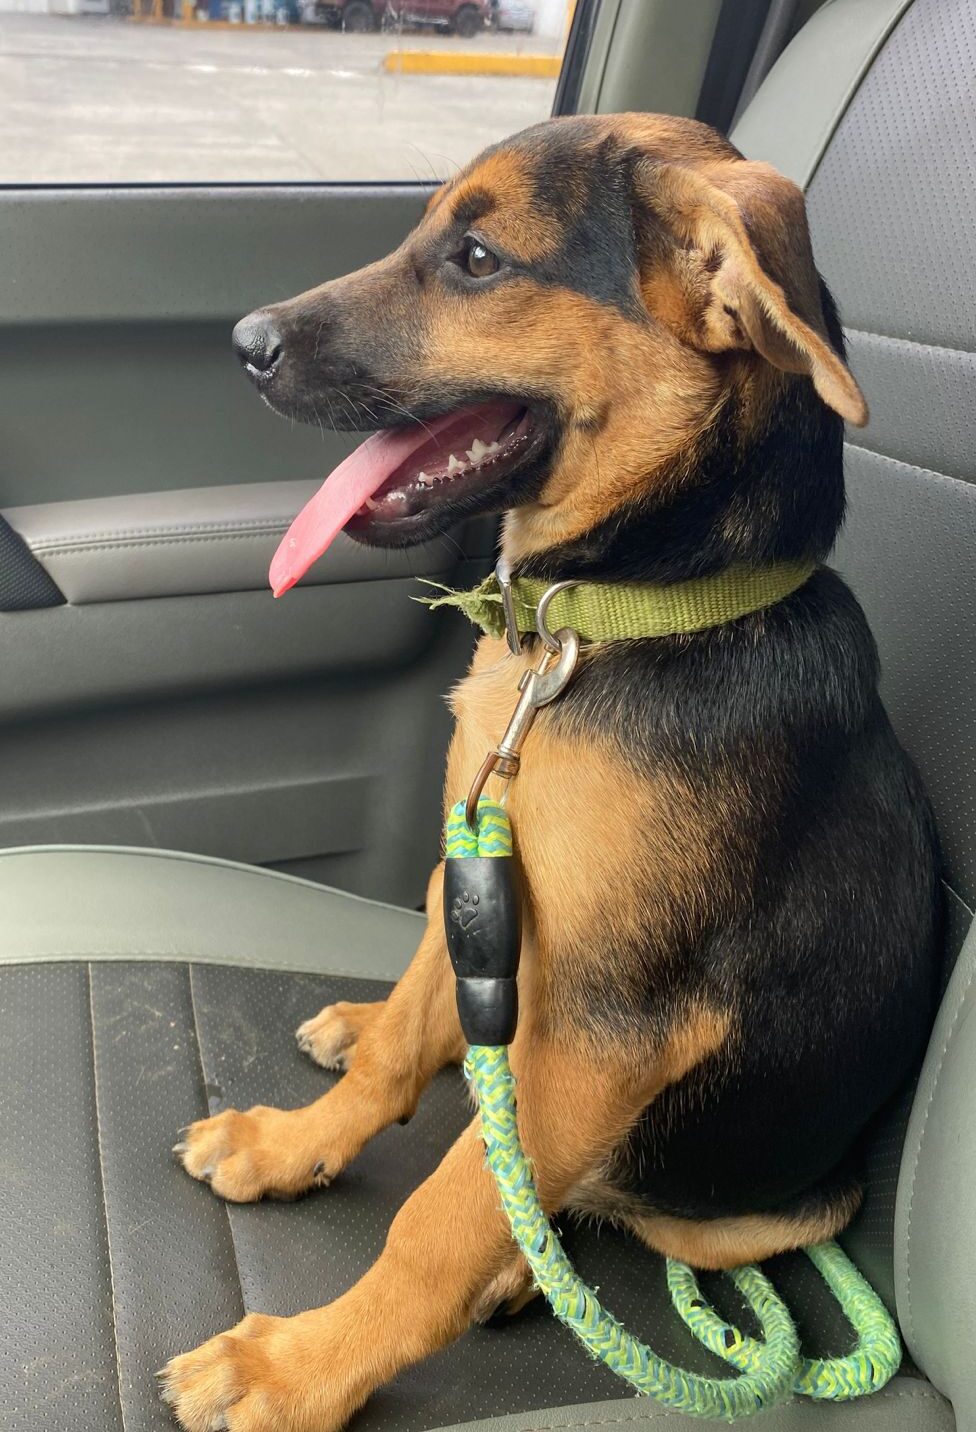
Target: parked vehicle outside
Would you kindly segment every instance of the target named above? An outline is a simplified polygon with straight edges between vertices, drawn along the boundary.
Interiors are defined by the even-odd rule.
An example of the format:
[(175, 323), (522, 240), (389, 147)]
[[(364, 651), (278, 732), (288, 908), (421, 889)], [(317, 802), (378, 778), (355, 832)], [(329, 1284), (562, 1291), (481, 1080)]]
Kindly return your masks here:
[(536, 21), (536, 10), (534, 5), (520, 0), (492, 0), (493, 18), (493, 27), (499, 31), (524, 33), (529, 34), (534, 32)]
[(432, 26), (463, 38), (471, 38), (487, 27), (491, 16), (491, 0), (405, 0), (402, 4), (395, 0), (305, 0), (302, 6), (302, 17), (306, 22), (327, 24), (350, 33), (368, 33), (386, 26)]

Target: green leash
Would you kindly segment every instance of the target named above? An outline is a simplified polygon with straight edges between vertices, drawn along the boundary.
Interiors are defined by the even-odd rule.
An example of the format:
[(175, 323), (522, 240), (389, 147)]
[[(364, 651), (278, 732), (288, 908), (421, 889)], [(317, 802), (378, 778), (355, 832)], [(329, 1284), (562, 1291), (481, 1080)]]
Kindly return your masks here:
[(478, 1097), (486, 1156), (517, 1244), (556, 1316), (576, 1334), (590, 1353), (643, 1394), (672, 1409), (703, 1418), (736, 1420), (797, 1394), (817, 1399), (847, 1400), (879, 1390), (898, 1371), (902, 1349), (896, 1326), (879, 1298), (835, 1242), (804, 1249), (834, 1295), (858, 1339), (849, 1355), (826, 1360), (802, 1358), (794, 1320), (768, 1278), (755, 1266), (740, 1267), (727, 1274), (751, 1308), (762, 1329), (762, 1339), (753, 1339), (722, 1319), (704, 1299), (690, 1267), (668, 1258), (667, 1281), (673, 1304), (690, 1331), (703, 1345), (738, 1370), (739, 1376), (724, 1379), (702, 1376), (672, 1365), (625, 1331), (575, 1273), (540, 1203), (517, 1130), (515, 1081), (506, 1052), (517, 1022), (518, 907), (512, 874), (512, 829), (503, 806), (483, 796), (478, 801), (475, 831), (466, 824), (464, 801), (452, 808), (445, 827), (445, 924), (458, 987), (458, 1005), (465, 1036), (471, 1041), (464, 1070)]

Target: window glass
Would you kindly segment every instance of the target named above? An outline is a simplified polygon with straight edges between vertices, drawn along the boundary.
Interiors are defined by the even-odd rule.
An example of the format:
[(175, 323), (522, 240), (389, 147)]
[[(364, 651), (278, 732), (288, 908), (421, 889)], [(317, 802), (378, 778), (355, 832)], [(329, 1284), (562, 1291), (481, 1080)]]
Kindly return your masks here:
[(549, 115), (574, 0), (0, 0), (0, 184), (432, 180), (443, 178), (487, 144)]

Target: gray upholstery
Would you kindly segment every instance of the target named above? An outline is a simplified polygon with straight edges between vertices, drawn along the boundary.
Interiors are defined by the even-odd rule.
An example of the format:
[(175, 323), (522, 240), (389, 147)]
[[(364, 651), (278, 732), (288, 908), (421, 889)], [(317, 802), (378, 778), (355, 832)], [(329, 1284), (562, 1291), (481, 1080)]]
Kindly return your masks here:
[[(849, 520), (836, 559), (867, 611), (881, 650), (885, 699), (901, 738), (919, 765), (936, 806), (949, 886), (947, 952), (950, 964), (971, 926), (976, 889), (976, 385), (976, 298), (971, 277), (976, 218), (976, 7), (971, 0), (918, 0), (909, 8), (876, 0), (833, 0), (786, 53), (734, 138), (750, 157), (771, 159), (803, 183), (810, 179), (808, 209), (816, 258), (841, 306), (852, 364), (873, 409), (870, 425), (846, 445)], [(971, 1090), (976, 1082), (976, 1051), (966, 1025), (975, 954), (971, 932), (946, 995), (902, 1145), (910, 1099), (881, 1123), (871, 1144), (869, 1199), (847, 1243), (881, 1289), (895, 1297), (909, 1348), (920, 1366), (952, 1400), (960, 1427), (976, 1427), (976, 1366), (971, 1355), (976, 1326), (976, 1239), (971, 1228), (976, 1147), (972, 1138)], [(881, 45), (853, 98), (834, 114), (840, 72), (855, 67), (855, 55), (830, 51), (830, 38), (876, 21)], [(815, 130), (833, 135), (823, 155), (809, 148)], [(767, 123), (788, 94), (782, 127)]]
[(63, 604), (64, 596), (18, 534), (4, 519), (0, 512), (0, 613), (37, 609)]
[(976, 1323), (976, 1233), (974, 1229), (974, 1192), (976, 1188), (976, 1120), (973, 1116), (973, 1097), (976, 1086), (976, 930), (974, 926), (959, 957), (935, 1027), (915, 1099), (905, 1143), (896, 1207), (896, 1264), (897, 1304), (904, 1335), (913, 1356), (938, 1388), (951, 1399), (961, 1429), (976, 1427), (976, 1359), (973, 1354)]
[(113, 847), (35, 847), (0, 851), (0, 964), (76, 960), (177, 960), (396, 980), (414, 953), (425, 923), (422, 915), (338, 892), (308, 881), (226, 861), (176, 853)]
[[(976, 646), (973, 617), (976, 610), (976, 485), (880, 456), (850, 444), (846, 454), (849, 522), (838, 551), (838, 563), (864, 606), (882, 651), (884, 696), (900, 736), (920, 768), (936, 807), (947, 873), (951, 885), (972, 909), (976, 892), (976, 815), (972, 794), (976, 787), (976, 723), (973, 705), (976, 688)], [(904, 382), (921, 381), (906, 374)]]
[(829, 0), (812, 17), (777, 62), (735, 126), (731, 138), (748, 157), (770, 163), (803, 187), (808, 184), (836, 127), (878, 51), (911, 0)]
[[(318, 482), (297, 481), (228, 485), (11, 507), (2, 515), (73, 604), (267, 589), (269, 561), (292, 519), (317, 488)], [(424, 549), (400, 553), (365, 549), (340, 533), (328, 563), (313, 566), (304, 583), (341, 583), (408, 576), (452, 564), (447, 538)]]
[[(409, 1125), (384, 1131), (331, 1188), (292, 1204), (225, 1205), (183, 1173), (169, 1152), (180, 1124), (224, 1107), (272, 1100), (287, 1107), (310, 1102), (334, 1081), (298, 1052), (292, 1033), (301, 1020), (333, 1000), (381, 998), (389, 987), (379, 982), (196, 962), (197, 948), (210, 958), (215, 937), (205, 926), (225, 919), (225, 876), (252, 915), (280, 882), (210, 865), (195, 870), (213, 893), (211, 922), (194, 909), (196, 937), (181, 929), (169, 959), (94, 959), (0, 964), (0, 1138), (5, 1176), (0, 1181), (0, 1395), (4, 1432), (165, 1432), (173, 1426), (156, 1393), (152, 1372), (167, 1359), (238, 1320), (244, 1308), (288, 1315), (339, 1295), (373, 1261), (398, 1205), (429, 1173), (471, 1114), (459, 1071), (439, 1075)], [(359, 1432), (408, 1432), (521, 1410), (542, 1427), (553, 1425), (547, 1407), (606, 1401), (606, 1421), (656, 1418), (659, 1408), (620, 1399), (620, 1385), (611, 1372), (582, 1355), (540, 1303), (504, 1326), (478, 1329), (379, 1393), (355, 1422)], [(610, 1307), (665, 1356), (722, 1376), (722, 1364), (694, 1345), (669, 1305), (661, 1261), (612, 1231), (567, 1227), (566, 1243), (583, 1276), (599, 1285)], [(349, 900), (359, 934), (340, 922), (340, 895), (321, 892), (318, 930), (312, 931), (300, 886), (280, 881), (295, 896), (299, 936), (315, 937), (322, 966), (360, 954), (369, 937), (386, 938), (395, 915)], [(802, 1258), (778, 1261), (772, 1272), (799, 1314), (806, 1343), (814, 1352), (842, 1351), (850, 1338), (811, 1266)], [(896, 1391), (919, 1416), (913, 1427), (940, 1432), (947, 1424), (944, 1403), (915, 1382)], [(0, 856), (8, 893), (18, 870), (32, 881), (32, 897), (57, 901), (60, 871), (54, 855), (40, 855), (52, 878), (46, 892), (20, 856)], [(136, 894), (148, 902), (141, 923), (129, 916), (134, 933), (174, 917), (142, 872)], [(20, 938), (6, 936), (6, 952), (34, 951), (31, 927), (20, 922)], [(731, 1314), (737, 1307), (723, 1280), (708, 1279), (707, 1290)], [(111, 899), (133, 873), (134, 856), (123, 855)], [(75, 906), (79, 935), (95, 912), (88, 896)], [(140, 856), (166, 883), (169, 857)], [(404, 915), (404, 937), (417, 921)]]
[[(178, 1122), (229, 1103), (308, 1101), (328, 1080), (294, 1049), (293, 1026), (327, 1000), (383, 993), (342, 974), (396, 973), (418, 933), (418, 918), (235, 866), (141, 851), (55, 850), (0, 854), (0, 1140), (13, 1174), (0, 1182), (0, 1318), (14, 1341), (13, 1358), (0, 1359), (0, 1400), (12, 1431), (168, 1428), (148, 1382), (153, 1366), (252, 1308), (287, 1313), (331, 1297), (368, 1264), (394, 1209), (467, 1117), (457, 1073), (443, 1073), (410, 1126), (387, 1131), (333, 1188), (293, 1205), (227, 1209), (177, 1171), (165, 1152)], [(807, 181), (815, 250), (849, 322), (853, 359), (874, 409), (872, 425), (849, 446), (850, 520), (836, 559), (864, 602), (880, 644), (888, 709), (931, 788), (945, 845), (950, 959), (964, 942), (976, 893), (976, 642), (974, 589), (973, 220), (973, 88), (976, 0), (917, 0), (904, 16), (895, 0), (832, 0), (776, 66), (734, 136), (744, 148)], [(971, 1230), (976, 1149), (971, 1103), (976, 1064), (971, 1007), (976, 941), (971, 933), (950, 982), (902, 1144), (911, 1096), (880, 1122), (871, 1146), (869, 1198), (848, 1245), (898, 1311), (913, 1354), (929, 1380), (901, 1375), (879, 1398), (833, 1408), (794, 1404), (763, 1416), (771, 1432), (812, 1428), (942, 1432), (976, 1428), (976, 1368), (972, 1359), (976, 1246)], [(404, 1432), (476, 1419), (485, 1432), (540, 1432), (637, 1423), (667, 1432), (685, 1424), (650, 1404), (619, 1399), (619, 1384), (575, 1350), (540, 1306), (502, 1330), (477, 1330), (376, 1397), (356, 1426)], [(570, 1251), (621, 1317), (663, 1353), (702, 1370), (717, 1370), (669, 1315), (659, 1261), (614, 1234), (572, 1233)], [(812, 1351), (841, 1350), (847, 1336), (805, 1260), (787, 1258), (774, 1266)]]
[[(849, 519), (838, 562), (863, 602), (881, 647), (885, 698), (900, 735), (919, 765), (936, 806), (951, 896), (950, 951), (970, 918), (976, 896), (976, 575), (976, 341), (976, 302), (969, 272), (976, 222), (974, 70), (976, 59), (976, 7), (968, 0), (917, 0), (892, 33), (843, 118), (809, 189), (808, 204), (817, 260), (829, 277), (847, 326), (851, 359), (875, 411), (867, 429), (847, 445)], [(976, 1049), (966, 1040), (960, 1014), (972, 972), (970, 955), (956, 971), (927, 1060), (893, 1202), (891, 1177), (876, 1178), (872, 1199), (896, 1214), (893, 1237), (897, 1306), (910, 1350), (922, 1368), (952, 1400), (961, 1426), (976, 1426), (976, 1376), (972, 1360), (976, 1250), (963, 1130), (972, 1124), (968, 1099), (976, 1074)], [(957, 1151), (950, 1164), (938, 1156), (948, 1143)]]
[(976, 896), (976, 823), (972, 799), (976, 783), (976, 644), (973, 639), (974, 556), (976, 542), (976, 295), (971, 276), (976, 225), (976, 91), (976, 9), (971, 0), (916, 0), (879, 55), (840, 125), (809, 190), (808, 205), (816, 256), (841, 306), (855, 372), (862, 372), (875, 413), (867, 429), (847, 446), (847, 470), (851, 519), (839, 553), (841, 565), (862, 597), (881, 644), (889, 707), (935, 798), (951, 881), (971, 907)]
[[(951, 1407), (926, 1384), (899, 1375), (879, 1394), (857, 1405), (794, 1403), (768, 1410), (755, 1425), (763, 1432), (845, 1432), (853, 1427), (859, 1432), (953, 1432), (954, 1424)], [(488, 1419), (469, 1425), (458, 1432), (587, 1432), (594, 1428), (646, 1429), (650, 1432), (687, 1432), (691, 1424), (685, 1415), (666, 1411), (644, 1398), (557, 1408), (535, 1416), (522, 1414)]]
[[(424, 593), (413, 581), (405, 580), (304, 586), (289, 594), (288, 605), (270, 600), (266, 591), (212, 594), (202, 605), (192, 597), (172, 597), (136, 602), (120, 601), (17, 613), (17, 633), (0, 632), (0, 715), (10, 720), (59, 713), (69, 709), (156, 700), (189, 692), (225, 694), (253, 684), (266, 686), (319, 677), (322, 672), (344, 674), (374, 671), (415, 660), (430, 642), (430, 620), (424, 608), (408, 598)], [(431, 574), (432, 578), (464, 580), (464, 564)]]

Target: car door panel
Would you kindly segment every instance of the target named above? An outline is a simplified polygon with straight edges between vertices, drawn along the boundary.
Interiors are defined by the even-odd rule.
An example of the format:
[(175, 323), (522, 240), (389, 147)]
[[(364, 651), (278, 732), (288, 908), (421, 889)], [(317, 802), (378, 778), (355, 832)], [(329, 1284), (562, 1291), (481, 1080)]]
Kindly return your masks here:
[[(292, 518), (315, 493), (319, 483), (282, 481), (46, 503), (6, 509), (2, 514), (73, 606), (101, 602), (267, 589), (269, 563)], [(397, 551), (363, 547), (340, 533), (326, 561), (318, 563), (304, 576), (302, 585), (387, 580), (420, 572), (449, 570), (457, 558), (457, 545), (448, 537), (415, 549)]]
[(0, 506), (195, 487), (320, 477), (349, 451), (355, 439), (330, 432), (326, 413), (321, 428), (286, 425), (263, 405), (242, 378), (229, 344), (233, 322), (256, 306), (293, 295), (379, 258), (398, 244), (416, 221), (430, 191), (421, 186), (295, 186), (287, 187), (134, 190), (0, 190), (0, 227), (4, 256), (0, 279), (0, 432)]
[[(436, 854), (441, 772), (450, 721), (439, 695), (461, 674), (471, 645), (470, 628), (455, 615), (430, 615), (418, 602), (418, 576), (449, 583), (475, 580), (491, 561), (492, 529), (486, 523), (404, 554), (364, 548), (343, 537), (296, 591), (276, 603), (267, 588), (267, 564), (291, 518), (357, 437), (287, 424), (261, 404), (231, 356), (230, 329), (241, 313), (362, 265), (396, 245), (421, 211), (427, 191), (407, 185), (214, 190), (0, 192), (0, 227), (8, 260), (0, 276), (0, 510), (20, 561), (34, 561), (60, 604), (0, 613), (0, 845), (82, 839), (185, 849), (291, 869), (382, 898), (416, 905)], [(418, 835), (403, 842), (403, 821)]]

